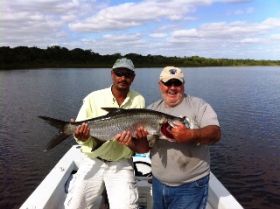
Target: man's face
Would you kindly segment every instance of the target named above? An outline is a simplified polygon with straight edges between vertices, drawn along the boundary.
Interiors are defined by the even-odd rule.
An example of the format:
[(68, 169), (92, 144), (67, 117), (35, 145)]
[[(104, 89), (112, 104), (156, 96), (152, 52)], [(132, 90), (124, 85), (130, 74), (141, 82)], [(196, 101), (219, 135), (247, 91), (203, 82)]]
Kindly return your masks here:
[(118, 68), (120, 69), (115, 69), (111, 71), (111, 73), (113, 84), (118, 90), (128, 90), (133, 81), (135, 76), (134, 72), (128, 69), (122, 68)]
[(168, 106), (173, 107), (177, 105), (182, 101), (184, 94), (184, 87), (183, 83), (179, 80), (175, 79), (172, 79), (168, 81), (164, 83), (165, 82), (161, 81), (159, 83), (160, 89), (162, 96), (163, 99)]

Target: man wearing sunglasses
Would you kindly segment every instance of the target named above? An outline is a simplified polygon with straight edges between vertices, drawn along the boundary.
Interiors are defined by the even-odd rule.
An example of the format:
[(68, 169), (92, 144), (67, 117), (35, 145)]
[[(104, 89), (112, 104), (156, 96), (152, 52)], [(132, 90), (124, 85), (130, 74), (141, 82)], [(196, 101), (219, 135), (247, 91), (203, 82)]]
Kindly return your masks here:
[[(144, 153), (149, 150), (143, 148), (148, 147), (146, 140), (141, 140), (146, 138), (147, 132), (141, 128), (135, 133), (137, 139), (132, 139), (132, 133), (125, 131), (116, 135), (113, 140), (110, 140), (102, 144), (90, 137), (90, 130), (87, 123), (84, 123), (76, 129), (74, 136), (77, 142), (82, 145), (81, 149), (84, 154), (82, 165), (71, 182), (73, 186), (67, 196), (64, 204), (66, 208), (76, 209), (95, 208), (99, 208), (98, 203), (104, 189), (106, 188), (110, 209), (134, 209), (138, 208), (137, 202), (138, 200), (138, 194), (134, 177), (134, 170), (132, 166), (132, 156), (133, 152)], [(126, 58), (117, 59), (111, 70), (112, 85), (110, 87), (92, 92), (83, 99), (83, 104), (75, 121), (79, 121), (100, 116), (107, 114), (103, 107), (127, 108), (144, 108), (145, 104), (144, 97), (137, 92), (129, 89), (135, 77), (135, 69), (131, 60)]]
[(148, 108), (177, 116), (186, 117), (190, 123), (190, 127), (186, 127), (184, 124), (178, 123), (171, 129), (170, 133), (173, 137), (175, 142), (171, 142), (164, 140), (156, 140), (151, 150), (151, 156), (153, 179), (152, 183), (153, 195), (153, 208), (158, 209), (203, 209), (206, 207), (210, 167), (210, 162), (208, 145), (219, 141), (221, 133), (217, 116), (211, 106), (202, 99), (185, 94), (185, 81), (183, 73), (181, 69), (173, 66), (168, 66), (162, 69), (160, 76), (159, 86), (162, 97), (162, 99), (150, 105)]

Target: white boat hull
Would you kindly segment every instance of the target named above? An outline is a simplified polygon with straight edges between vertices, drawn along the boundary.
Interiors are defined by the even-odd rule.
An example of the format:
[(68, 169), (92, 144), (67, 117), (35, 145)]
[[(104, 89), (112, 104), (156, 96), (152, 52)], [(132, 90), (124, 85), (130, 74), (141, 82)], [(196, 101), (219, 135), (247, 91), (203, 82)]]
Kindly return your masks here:
[[(82, 153), (80, 151), (79, 146), (73, 146), (60, 160), (35, 190), (28, 198), (19, 209), (57, 209), (64, 208), (63, 205), (66, 195), (66, 186), (67, 182), (73, 171), (77, 171), (81, 162)], [(210, 175), (209, 189), (209, 193), (207, 205), (207, 209), (244, 209), (212, 173)], [(147, 209), (152, 209), (152, 199), (151, 184), (147, 181), (149, 177), (137, 177), (137, 184), (139, 191), (139, 203)], [(135, 157), (133, 161), (143, 161), (149, 163), (149, 158)], [(145, 166), (138, 165), (142, 171), (146, 169)], [(102, 205), (102, 198), (100, 198), (100, 201)]]

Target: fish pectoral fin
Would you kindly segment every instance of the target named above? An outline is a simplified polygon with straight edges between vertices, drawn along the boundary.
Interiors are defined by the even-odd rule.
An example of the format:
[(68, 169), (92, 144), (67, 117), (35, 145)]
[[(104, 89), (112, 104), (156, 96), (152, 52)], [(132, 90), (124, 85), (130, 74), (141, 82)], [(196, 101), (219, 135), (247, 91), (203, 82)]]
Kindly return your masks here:
[(105, 142), (97, 138), (91, 138), (94, 140), (95, 144), (96, 145), (93, 145), (91, 152), (92, 152), (100, 147), (100, 146)]
[(159, 135), (155, 134), (151, 135), (148, 135), (147, 138), (149, 145), (149, 147), (153, 147), (153, 146), (158, 139), (159, 141)]

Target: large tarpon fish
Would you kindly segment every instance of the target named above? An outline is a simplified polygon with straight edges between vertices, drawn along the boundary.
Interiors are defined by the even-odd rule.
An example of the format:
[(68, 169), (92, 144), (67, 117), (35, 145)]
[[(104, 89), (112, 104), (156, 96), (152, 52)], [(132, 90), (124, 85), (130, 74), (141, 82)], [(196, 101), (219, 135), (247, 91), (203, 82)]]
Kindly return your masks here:
[(157, 111), (145, 109), (137, 109), (105, 108), (101, 108), (109, 112), (106, 115), (82, 121), (74, 122), (64, 121), (57, 119), (52, 118), (45, 116), (39, 116), (39, 117), (58, 129), (59, 129), (59, 133), (50, 140), (46, 147), (45, 152), (51, 149), (73, 134), (77, 126), (81, 125), (84, 122), (88, 122), (90, 130), (90, 135), (97, 140), (103, 142), (113, 139), (115, 135), (124, 131), (129, 131), (133, 134), (137, 128), (141, 126), (148, 131), (149, 135), (162, 136), (159, 137), (171, 141), (173, 137), (170, 131), (176, 121), (183, 123), (188, 127), (191, 126), (186, 118), (182, 118), (162, 113)]

